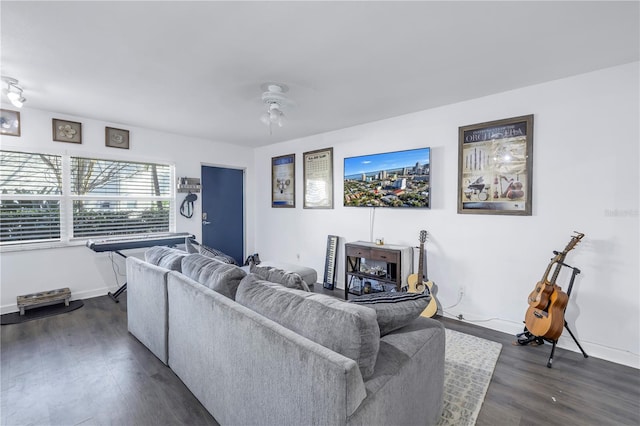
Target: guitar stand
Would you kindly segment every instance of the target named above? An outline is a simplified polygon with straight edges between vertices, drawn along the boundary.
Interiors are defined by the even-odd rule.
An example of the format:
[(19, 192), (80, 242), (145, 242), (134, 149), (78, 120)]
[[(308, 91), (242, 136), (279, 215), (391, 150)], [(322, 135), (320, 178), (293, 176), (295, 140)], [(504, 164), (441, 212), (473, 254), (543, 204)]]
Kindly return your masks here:
[[(553, 344), (547, 364), (547, 368), (552, 368), (553, 358), (558, 340), (549, 339), (532, 335), (525, 327), (524, 332), (518, 335), (518, 344), (525, 345), (534, 341), (539, 344), (543, 344), (546, 341)], [(573, 270), (572, 274), (567, 292), (567, 296), (570, 298), (575, 278), (581, 271), (577, 268), (573, 267), (562, 262), (559, 262), (560, 265), (565, 266)], [(568, 326), (566, 320), (564, 320), (564, 328), (567, 330), (585, 358), (588, 358), (588, 356)]]

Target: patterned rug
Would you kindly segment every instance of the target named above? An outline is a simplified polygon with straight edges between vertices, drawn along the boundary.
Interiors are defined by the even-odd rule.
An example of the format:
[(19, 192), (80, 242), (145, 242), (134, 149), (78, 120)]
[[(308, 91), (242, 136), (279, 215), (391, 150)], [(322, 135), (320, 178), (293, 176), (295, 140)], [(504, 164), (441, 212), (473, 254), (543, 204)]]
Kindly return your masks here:
[(466, 334), (446, 329), (446, 336), (444, 397), (443, 414), (438, 424), (442, 426), (455, 426), (474, 425), (480, 410), (502, 347), (501, 344)]

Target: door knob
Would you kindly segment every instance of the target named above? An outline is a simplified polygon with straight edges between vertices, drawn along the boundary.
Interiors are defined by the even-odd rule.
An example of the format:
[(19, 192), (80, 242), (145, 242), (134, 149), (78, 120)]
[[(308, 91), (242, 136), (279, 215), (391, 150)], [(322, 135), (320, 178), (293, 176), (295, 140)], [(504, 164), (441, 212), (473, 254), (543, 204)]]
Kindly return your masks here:
[(208, 225), (212, 222), (204, 220), (203, 220), (202, 223), (204, 225)]

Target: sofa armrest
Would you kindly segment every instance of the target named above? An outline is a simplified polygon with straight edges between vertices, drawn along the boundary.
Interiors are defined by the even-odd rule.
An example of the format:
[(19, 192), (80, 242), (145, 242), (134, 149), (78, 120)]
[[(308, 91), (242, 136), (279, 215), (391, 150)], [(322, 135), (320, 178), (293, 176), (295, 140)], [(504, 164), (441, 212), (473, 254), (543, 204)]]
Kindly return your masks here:
[(128, 330), (156, 356), (164, 363), (168, 364), (168, 308), (166, 282), (166, 276), (169, 270), (156, 266), (134, 257), (127, 257), (126, 261), (127, 281), (127, 312)]

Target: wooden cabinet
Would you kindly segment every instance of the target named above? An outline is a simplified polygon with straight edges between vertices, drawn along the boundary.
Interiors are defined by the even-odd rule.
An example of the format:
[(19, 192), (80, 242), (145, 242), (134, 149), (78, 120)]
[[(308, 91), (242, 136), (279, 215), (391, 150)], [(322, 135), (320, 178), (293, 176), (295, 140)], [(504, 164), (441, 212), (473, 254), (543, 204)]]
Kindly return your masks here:
[(407, 278), (411, 272), (412, 266), (412, 248), (407, 246), (389, 245), (378, 245), (366, 242), (345, 243), (345, 300), (349, 293), (358, 295), (384, 291), (399, 291), (407, 285)]

